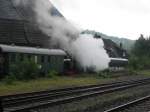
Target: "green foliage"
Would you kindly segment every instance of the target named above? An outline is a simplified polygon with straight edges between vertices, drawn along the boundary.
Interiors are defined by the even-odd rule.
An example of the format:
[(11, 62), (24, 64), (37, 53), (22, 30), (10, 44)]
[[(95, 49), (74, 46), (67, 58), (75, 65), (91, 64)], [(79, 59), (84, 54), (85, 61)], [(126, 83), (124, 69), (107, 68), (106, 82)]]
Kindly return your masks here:
[(128, 74), (131, 75), (138, 75), (135, 69), (131, 68), (128, 68), (127, 71)]
[(13, 84), (13, 83), (16, 79), (17, 78), (13, 75), (8, 75), (1, 81), (9, 85)]
[(103, 71), (102, 71), (98, 73), (99, 77), (106, 78), (110, 78), (111, 76), (111, 74), (109, 70), (105, 70)]
[(51, 78), (56, 78), (58, 76), (58, 72), (57, 72), (53, 70), (54, 71), (49, 71), (49, 72), (46, 76), (46, 77)]
[(150, 67), (150, 57), (146, 56), (140, 56), (142, 57), (135, 56), (131, 56), (129, 59), (129, 63), (128, 67), (135, 70), (140, 69), (138, 70), (149, 69)]
[(32, 60), (25, 60), (21, 62), (17, 62), (15, 63), (10, 65), (10, 70), (9, 75), (12, 76), (16, 76), (14, 77), (18, 80), (25, 80), (34, 79), (40, 76), (38, 75), (39, 73), (39, 69), (37, 64)]
[(149, 55), (150, 57), (150, 52), (147, 52), (150, 50), (150, 46), (148, 45), (150, 45), (149, 41), (150, 43), (150, 38), (145, 38), (143, 37), (145, 36), (141, 35), (138, 40), (136, 40), (135, 44), (132, 50), (133, 54), (139, 57), (144, 56), (142, 55), (147, 56)]
[(138, 69), (138, 65), (139, 67), (138, 62), (138, 58), (134, 56), (131, 56), (129, 59), (129, 61), (128, 68), (132, 69), (136, 69), (134, 70)]
[(144, 37), (142, 34), (138, 40), (137, 39), (134, 46), (132, 50), (132, 53), (129, 59), (129, 68), (136, 69), (134, 70), (138, 69), (142, 70), (143, 69), (149, 69), (150, 67), (150, 37), (148, 38), (144, 38)]

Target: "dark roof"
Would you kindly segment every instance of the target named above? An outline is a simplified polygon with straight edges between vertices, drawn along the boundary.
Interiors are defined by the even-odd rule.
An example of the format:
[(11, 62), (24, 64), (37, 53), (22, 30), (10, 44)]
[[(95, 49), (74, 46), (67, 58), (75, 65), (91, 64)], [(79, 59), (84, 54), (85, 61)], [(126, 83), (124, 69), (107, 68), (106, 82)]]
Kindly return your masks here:
[(104, 42), (104, 47), (106, 50), (109, 56), (115, 58), (120, 58), (118, 57), (123, 58), (127, 58), (128, 54), (127, 54), (126, 50), (125, 50), (119, 46), (111, 40), (110, 39), (106, 39), (102, 38)]
[(0, 17), (0, 43), (7, 44), (25, 45), (32, 46), (44, 46), (45, 43), (43, 42), (47, 42), (47, 41), (49, 37), (48, 37), (45, 35), (39, 30), (37, 25), (36, 24), (32, 24), (29, 22), (24, 21), (20, 20), (1, 19)]
[[(38, 27), (38, 25), (34, 22), (35, 20), (34, 14), (32, 10), (33, 4), (33, 0), (29, 0), (27, 1), (31, 1), (27, 3), (29, 4), (23, 5), (19, 5), (19, 6), (14, 3), (14, 0), (0, 0), (0, 43), (3, 44), (12, 44), (29, 46), (33, 46), (48, 47), (48, 41), (49, 37), (48, 37), (42, 33)], [(61, 16), (62, 18), (62, 16), (59, 12), (54, 6), (51, 13), (54, 15), (59, 16)], [(26, 2), (27, 0), (21, 0), (22, 3)]]
[[(96, 32), (96, 34), (91, 34), (94, 35), (94, 38), (101, 38), (102, 39), (104, 43), (104, 47), (106, 50), (109, 56), (109, 57), (114, 58), (128, 58), (128, 54), (127, 54), (126, 50), (123, 49), (121, 44), (121, 46), (118, 46), (116, 43), (109, 39), (102, 38), (100, 34), (99, 36)], [(88, 32), (90, 35), (91, 33)], [(82, 32), (85, 33), (86, 33), (86, 32)]]
[(13, 19), (15, 19), (20, 20), (21, 18), (19, 14), (17, 12), (14, 6), (13, 7), (13, 3), (12, 0), (0, 0), (0, 18)]
[[(17, 5), (15, 1), (16, 0), (0, 0), (0, 18), (10, 19), (21, 20), (28, 20), (32, 21), (30, 20), (34, 19), (34, 11), (32, 10), (34, 5), (34, 0), (19, 0), (21, 1), (21, 5)], [(61, 16), (63, 17), (61, 13), (60, 13), (53, 5), (50, 13), (54, 16)], [(51, 3), (48, 1), (50, 0), (47, 0), (47, 3), (49, 3), (51, 7)]]

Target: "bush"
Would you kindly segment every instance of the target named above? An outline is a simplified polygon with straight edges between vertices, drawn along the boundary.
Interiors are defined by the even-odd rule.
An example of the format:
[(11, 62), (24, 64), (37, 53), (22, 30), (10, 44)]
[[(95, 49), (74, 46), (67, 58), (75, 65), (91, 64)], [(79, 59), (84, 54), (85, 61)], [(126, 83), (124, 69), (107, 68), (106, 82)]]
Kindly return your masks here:
[(150, 67), (150, 58), (147, 56), (138, 57), (136, 56), (131, 56), (129, 59), (129, 63), (128, 68), (131, 69), (135, 70), (140, 69), (138, 70), (149, 69)]
[(129, 75), (138, 75), (135, 69), (129, 68), (128, 67), (127, 72)]
[(98, 73), (99, 77), (106, 78), (110, 78), (111, 76), (111, 74), (109, 70), (105, 70), (103, 71), (102, 71)]
[(13, 83), (16, 79), (17, 78), (13, 75), (8, 75), (1, 81), (7, 84), (13, 84)]
[(134, 56), (132, 56), (129, 58), (129, 62), (128, 67), (130, 69), (136, 69), (134, 70), (138, 69), (138, 58)]
[(49, 78), (54, 78), (58, 76), (58, 72), (57, 72), (53, 70), (54, 71), (49, 71), (49, 73), (45, 76)]
[(10, 75), (14, 76), (17, 80), (25, 80), (34, 79), (40, 76), (38, 75), (39, 73), (39, 69), (37, 64), (32, 60), (25, 60), (21, 62), (17, 62), (14, 64), (10, 65), (10, 69), (9, 74)]

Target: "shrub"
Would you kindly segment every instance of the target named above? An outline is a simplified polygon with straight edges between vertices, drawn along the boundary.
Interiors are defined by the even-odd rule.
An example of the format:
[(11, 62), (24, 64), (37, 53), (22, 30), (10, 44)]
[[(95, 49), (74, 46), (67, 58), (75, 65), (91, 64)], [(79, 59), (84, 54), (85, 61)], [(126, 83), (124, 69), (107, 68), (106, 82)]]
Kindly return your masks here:
[(50, 72), (45, 76), (49, 78), (54, 78), (58, 76), (58, 72), (57, 72), (53, 70), (52, 71), (48, 71)]
[(141, 70), (145, 69), (149, 69), (150, 67), (150, 58), (147, 56), (143, 56), (139, 57), (135, 56), (131, 56), (129, 60), (129, 63), (128, 68), (131, 69), (137, 70), (137, 69)]
[(39, 69), (37, 64), (32, 60), (25, 60), (21, 62), (16, 62), (15, 64), (11, 64), (10, 67), (9, 75), (10, 74), (14, 76), (15, 76), (16, 79), (21, 80), (25, 80), (34, 79), (40, 76), (38, 75), (39, 73)]
[(17, 78), (13, 75), (8, 75), (1, 81), (7, 84), (13, 84), (13, 83), (16, 79)]
[(138, 75), (135, 69), (131, 68), (128, 68), (127, 71), (128, 74), (131, 75)]
[(138, 69), (138, 65), (139, 67), (138, 62), (138, 58), (134, 56), (133, 56), (129, 58), (129, 62), (128, 67), (130, 69), (136, 69), (134, 70)]
[(105, 70), (103, 71), (102, 71), (98, 73), (99, 77), (106, 78), (110, 78), (111, 76), (111, 74), (109, 70)]

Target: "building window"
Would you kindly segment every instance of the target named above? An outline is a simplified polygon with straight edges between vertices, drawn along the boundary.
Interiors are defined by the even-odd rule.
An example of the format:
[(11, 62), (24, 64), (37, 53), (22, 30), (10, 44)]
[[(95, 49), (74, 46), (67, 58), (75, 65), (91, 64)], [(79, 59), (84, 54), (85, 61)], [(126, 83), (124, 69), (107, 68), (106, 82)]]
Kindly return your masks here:
[(51, 60), (51, 57), (49, 55), (48, 57), (48, 62), (52, 61)]
[(20, 61), (24, 61), (24, 55), (22, 54), (20, 54)]
[(29, 53), (28, 57), (29, 61), (31, 59), (31, 55)]
[(11, 61), (14, 62), (16, 61), (16, 54), (11, 54)]
[(4, 58), (0, 53), (0, 65), (3, 64), (4, 60)]
[(38, 61), (38, 57), (36, 56), (34, 58), (36, 64)]
[(41, 56), (41, 61), (43, 64), (44, 60), (44, 56)]
[(126, 57), (126, 53), (124, 51), (123, 53), (123, 57)]

